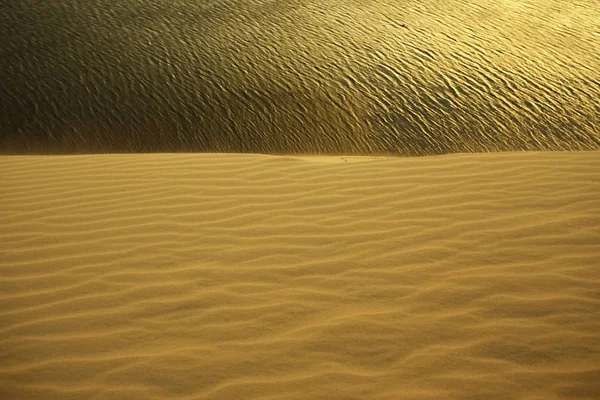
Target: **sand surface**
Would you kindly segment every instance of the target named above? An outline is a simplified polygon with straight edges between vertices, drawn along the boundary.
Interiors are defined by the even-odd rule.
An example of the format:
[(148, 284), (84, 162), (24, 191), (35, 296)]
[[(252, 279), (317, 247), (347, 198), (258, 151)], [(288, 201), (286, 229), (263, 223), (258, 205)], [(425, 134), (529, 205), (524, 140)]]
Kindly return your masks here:
[(410, 158), (282, 157), (257, 155), (189, 154), (0, 157), (0, 399), (188, 399), (600, 399), (600, 152), (582, 153), (509, 153)]

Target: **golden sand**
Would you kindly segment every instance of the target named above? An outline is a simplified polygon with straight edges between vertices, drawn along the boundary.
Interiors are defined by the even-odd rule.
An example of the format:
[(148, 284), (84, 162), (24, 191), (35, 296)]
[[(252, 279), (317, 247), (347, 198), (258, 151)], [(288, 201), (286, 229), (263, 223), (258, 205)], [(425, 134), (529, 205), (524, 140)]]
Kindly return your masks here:
[(0, 399), (391, 399), (600, 399), (600, 153), (509, 153), (410, 158), (283, 157), (256, 155), (194, 154), (0, 157)]

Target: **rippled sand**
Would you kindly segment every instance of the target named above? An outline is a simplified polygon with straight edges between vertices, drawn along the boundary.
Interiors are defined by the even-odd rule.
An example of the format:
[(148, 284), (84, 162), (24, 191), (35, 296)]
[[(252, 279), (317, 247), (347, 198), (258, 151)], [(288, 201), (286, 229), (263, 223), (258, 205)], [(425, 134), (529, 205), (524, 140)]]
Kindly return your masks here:
[(202, 1), (140, 0), (83, 0), (74, 1), (21, 1), (0, 5), (0, 77), (0, 153), (48, 153), (182, 151), (265, 153), (386, 154), (414, 155), (515, 150), (600, 150), (600, 7), (597, 0), (420, 0), (416, 1), (296, 0), (206, 0)]
[(508, 153), (415, 158), (281, 157), (251, 155), (153, 155), (46, 157), (0, 157), (0, 399), (49, 399), (600, 399), (600, 202), (600, 158), (598, 153)]

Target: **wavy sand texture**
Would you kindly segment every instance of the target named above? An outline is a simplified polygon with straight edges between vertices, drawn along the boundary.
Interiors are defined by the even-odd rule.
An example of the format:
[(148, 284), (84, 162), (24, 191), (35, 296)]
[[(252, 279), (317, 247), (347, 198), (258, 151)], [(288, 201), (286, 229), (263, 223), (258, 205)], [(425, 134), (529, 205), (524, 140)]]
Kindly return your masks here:
[(279, 157), (254, 155), (133, 155), (0, 158), (0, 399), (557, 399), (600, 399), (600, 153), (514, 153), (410, 158)]

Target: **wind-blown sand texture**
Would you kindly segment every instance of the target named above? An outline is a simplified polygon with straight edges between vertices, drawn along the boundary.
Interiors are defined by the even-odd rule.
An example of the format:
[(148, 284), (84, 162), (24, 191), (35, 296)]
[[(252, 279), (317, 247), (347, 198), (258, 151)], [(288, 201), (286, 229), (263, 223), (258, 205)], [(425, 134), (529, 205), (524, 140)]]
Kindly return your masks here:
[(600, 153), (576, 153), (509, 153), (410, 158), (287, 157), (254, 155), (197, 154), (0, 157), (0, 399), (586, 399), (600, 399)]
[(432, 155), (436, 154), (536, 150), (600, 150), (600, 107), (600, 0), (177, 0), (126, 0), (14, 1), (0, 2), (0, 61), (0, 109), (0, 154), (35, 154), (153, 152), (212, 152), (289, 154)]

